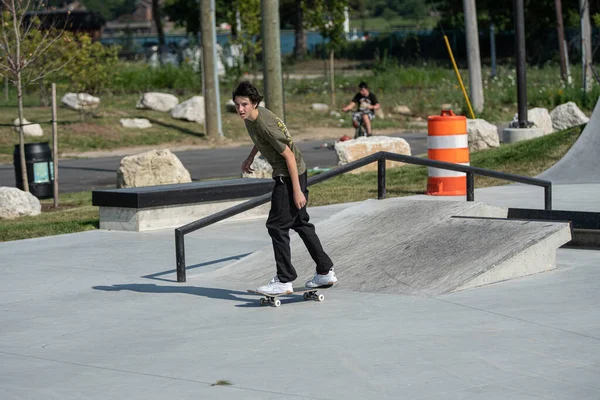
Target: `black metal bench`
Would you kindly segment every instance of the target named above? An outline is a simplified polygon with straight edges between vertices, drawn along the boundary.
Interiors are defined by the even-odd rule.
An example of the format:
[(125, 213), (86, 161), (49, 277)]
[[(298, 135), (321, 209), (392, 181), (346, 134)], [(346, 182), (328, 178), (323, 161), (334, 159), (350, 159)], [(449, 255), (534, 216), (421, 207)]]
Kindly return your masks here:
[[(231, 206), (246, 199), (256, 197), (272, 191), (274, 183), (272, 179), (239, 178), (233, 179), (129, 188), (98, 190), (92, 191), (92, 204), (100, 207), (100, 228), (105, 229), (141, 231), (146, 230), (170, 228), (180, 226), (182, 222), (195, 220), (204, 215), (208, 215)], [(264, 210), (258, 210), (258, 215), (264, 214)]]

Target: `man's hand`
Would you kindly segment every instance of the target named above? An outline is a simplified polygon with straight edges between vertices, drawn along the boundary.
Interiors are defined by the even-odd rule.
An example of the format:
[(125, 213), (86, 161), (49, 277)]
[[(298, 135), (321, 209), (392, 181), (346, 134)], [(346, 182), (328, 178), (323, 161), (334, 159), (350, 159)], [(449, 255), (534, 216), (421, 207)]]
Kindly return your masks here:
[(251, 167), (252, 164), (254, 160), (254, 157), (250, 157), (250, 155), (243, 163), (241, 168), (243, 172), (248, 174), (254, 172), (254, 171)]
[(306, 199), (304, 195), (301, 191), (294, 191), (294, 203), (295, 205), (298, 209), (302, 209), (306, 204), (307, 203)]

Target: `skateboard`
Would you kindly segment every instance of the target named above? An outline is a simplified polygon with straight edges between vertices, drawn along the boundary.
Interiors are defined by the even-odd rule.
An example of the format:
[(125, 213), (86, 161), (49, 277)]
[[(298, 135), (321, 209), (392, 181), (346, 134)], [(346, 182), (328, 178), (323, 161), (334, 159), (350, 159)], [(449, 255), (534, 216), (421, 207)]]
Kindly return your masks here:
[(312, 300), (320, 302), (324, 300), (324, 294), (317, 294), (317, 291), (326, 289), (330, 288), (335, 285), (331, 284), (333, 285), (322, 286), (314, 288), (303, 287), (299, 288), (295, 288), (292, 293), (273, 294), (269, 294), (261, 292), (254, 290), (247, 290), (249, 293), (263, 296), (265, 297), (260, 299), (260, 304), (263, 306), (268, 305), (272, 305), (276, 307), (281, 307), (281, 302), (277, 297), (283, 296), (287, 296), (302, 293), (304, 300)]

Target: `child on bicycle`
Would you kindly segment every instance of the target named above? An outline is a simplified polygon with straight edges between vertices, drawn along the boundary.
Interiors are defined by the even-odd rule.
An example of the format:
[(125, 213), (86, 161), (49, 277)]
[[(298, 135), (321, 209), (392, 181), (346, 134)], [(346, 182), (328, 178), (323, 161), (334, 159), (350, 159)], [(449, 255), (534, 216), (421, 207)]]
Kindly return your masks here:
[(247, 81), (240, 83), (233, 93), (233, 99), (238, 115), (244, 120), (248, 133), (255, 145), (242, 165), (242, 172), (249, 173), (253, 171), (251, 167), (255, 156), (259, 151), (273, 167), (273, 177), (275, 183), (271, 198), (271, 207), (266, 225), (272, 240), (277, 272), (274, 278), (267, 285), (259, 287), (257, 291), (270, 294), (284, 294), (293, 292), (292, 282), (297, 276), (291, 260), (289, 229), (294, 229), (303, 241), (316, 265), (316, 272), (313, 278), (306, 283), (306, 287), (316, 287), (332, 285), (337, 281), (333, 268), (333, 263), (323, 249), (314, 227), (309, 221), (306, 205), (308, 197), (306, 166), (300, 151), (293, 141), (283, 121), (266, 108), (259, 106), (262, 97), (254, 85)]
[(353, 98), (349, 104), (342, 109), (343, 112), (347, 112), (356, 107), (356, 111), (353, 114), (353, 127), (358, 128), (361, 122), (365, 125), (367, 136), (372, 136), (371, 120), (375, 119), (375, 111), (381, 107), (376, 95), (370, 92), (367, 83), (363, 81), (359, 85), (359, 91)]

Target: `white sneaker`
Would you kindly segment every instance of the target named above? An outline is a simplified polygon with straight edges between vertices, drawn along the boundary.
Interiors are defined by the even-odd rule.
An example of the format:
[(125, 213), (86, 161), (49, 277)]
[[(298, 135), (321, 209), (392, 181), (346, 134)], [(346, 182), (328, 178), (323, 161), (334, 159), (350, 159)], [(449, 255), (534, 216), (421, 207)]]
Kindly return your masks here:
[(313, 288), (333, 285), (338, 280), (332, 267), (327, 275), (323, 275), (316, 273), (313, 278), (306, 283), (306, 287)]
[(292, 282), (288, 282), (284, 283), (280, 282), (278, 276), (276, 275), (269, 284), (257, 288), (257, 291), (267, 294), (289, 294), (293, 292), (293, 287)]

